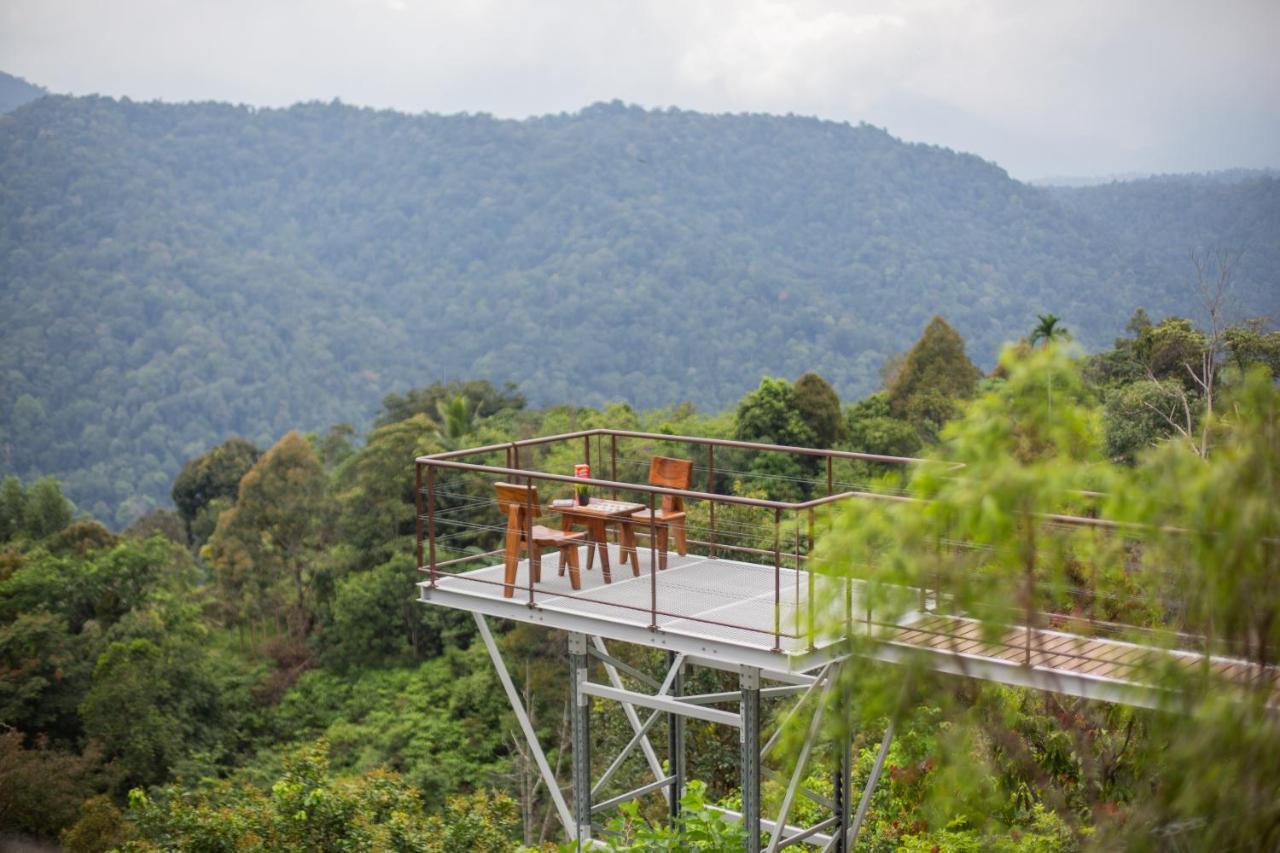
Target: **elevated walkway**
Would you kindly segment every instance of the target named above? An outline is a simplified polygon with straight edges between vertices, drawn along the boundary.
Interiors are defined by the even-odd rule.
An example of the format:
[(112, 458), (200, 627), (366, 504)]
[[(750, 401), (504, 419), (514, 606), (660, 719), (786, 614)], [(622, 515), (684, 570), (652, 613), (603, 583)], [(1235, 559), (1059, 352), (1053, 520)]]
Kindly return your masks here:
[[(471, 612), (568, 838), (590, 847), (601, 813), (631, 799), (661, 794), (675, 819), (684, 782), (684, 720), (690, 718), (740, 729), (742, 811), (726, 813), (747, 825), (748, 851), (758, 851), (765, 836), (771, 851), (803, 843), (828, 851), (849, 851), (855, 844), (895, 733), (890, 723), (861, 796), (850, 790), (852, 760), (847, 732), (832, 746), (835, 767), (830, 797), (806, 790), (802, 783), (833, 690), (853, 654), (892, 663), (919, 662), (938, 672), (1071, 696), (1152, 708), (1175, 707), (1177, 698), (1146, 678), (1161, 667), (1195, 669), (1241, 685), (1270, 684), (1280, 696), (1280, 671), (1231, 658), (1120, 640), (1132, 628), (1091, 622), (1088, 636), (1056, 628), (1054, 614), (1035, 614), (1032, 625), (993, 626), (949, 611), (950, 600), (930, 590), (902, 590), (918, 607), (888, 623), (873, 621), (862, 581), (812, 572), (807, 556), (813, 545), (815, 510), (841, 501), (896, 499), (856, 490), (837, 491), (833, 468), (838, 459), (897, 465), (918, 461), (843, 452), (611, 430), (586, 431), (421, 457), (417, 461), (417, 563), (425, 579), (417, 585), (422, 603)], [(639, 569), (624, 564), (616, 541), (606, 545), (613, 581), (606, 584), (601, 568), (586, 569), (585, 546), (580, 545), (581, 589), (558, 573), (554, 548), (541, 557), (541, 578), (534, 583), (527, 558), (518, 562), (514, 584), (504, 584), (503, 543), (514, 549), (547, 501), (577, 486), (654, 511), (668, 497), (689, 505), (688, 555), (669, 554), (662, 570), (655, 526), (640, 522)], [(534, 624), (565, 632), (568, 645), (573, 767), (571, 801), (565, 800), (487, 622), (490, 618)], [(718, 492), (716, 449), (804, 455), (816, 477), (806, 488), (820, 492), (824, 464), (826, 495), (793, 503)], [(674, 443), (706, 484), (703, 490), (668, 488), (630, 481), (618, 473), (628, 465), (626, 442), (642, 444), (644, 454)], [(792, 764), (785, 794), (773, 820), (761, 814), (760, 779), (782, 730), (792, 718), (804, 720), (806, 735)], [(634, 735), (593, 783), (591, 710), (600, 700), (617, 703)], [(579, 457), (609, 471), (609, 479), (577, 478), (536, 469), (540, 452), (563, 442), (582, 442)], [(684, 673), (693, 665), (735, 674), (738, 690), (685, 696)], [(647, 673), (609, 653), (609, 641), (666, 651), (666, 668)], [(799, 696), (762, 746), (761, 698)], [(638, 750), (653, 781), (617, 793), (616, 771)], [(526, 504), (506, 499), (526, 521), (504, 523), (493, 491), (497, 482), (513, 483), (528, 495)], [(789, 823), (796, 801), (803, 796), (830, 814), (806, 827)], [(665, 719), (668, 739), (664, 763), (649, 736), (658, 719)], [(1099, 527), (1108, 523), (1094, 519), (1051, 516), (1052, 525)], [(647, 467), (648, 457), (632, 455), (630, 464)]]

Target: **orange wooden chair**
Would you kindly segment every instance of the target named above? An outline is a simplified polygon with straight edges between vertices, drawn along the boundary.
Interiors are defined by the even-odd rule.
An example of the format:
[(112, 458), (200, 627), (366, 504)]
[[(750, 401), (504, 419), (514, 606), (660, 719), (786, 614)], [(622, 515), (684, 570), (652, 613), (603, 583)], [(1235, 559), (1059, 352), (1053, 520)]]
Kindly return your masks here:
[(541, 582), (541, 547), (557, 547), (561, 568), (568, 566), (571, 586), (575, 590), (581, 589), (577, 546), (585, 533), (555, 530), (541, 525), (529, 525), (528, 511), (531, 507), (533, 519), (539, 518), (540, 511), (536, 487), (502, 483), (497, 483), (496, 488), (499, 508), (507, 517), (504, 559), (504, 598), (513, 596), (521, 547), (528, 551), (533, 582)]
[[(686, 517), (683, 497), (676, 495), (662, 495), (661, 507), (652, 512), (643, 510), (632, 515), (621, 525), (623, 559), (631, 558), (634, 573), (638, 573), (639, 565), (636, 557), (635, 530), (636, 525), (647, 528), (652, 521), (656, 529), (660, 568), (666, 570), (669, 532), (674, 532), (677, 553), (683, 556), (687, 554)], [(648, 483), (653, 486), (689, 490), (692, 478), (693, 463), (688, 460), (659, 456), (654, 456), (651, 461)]]

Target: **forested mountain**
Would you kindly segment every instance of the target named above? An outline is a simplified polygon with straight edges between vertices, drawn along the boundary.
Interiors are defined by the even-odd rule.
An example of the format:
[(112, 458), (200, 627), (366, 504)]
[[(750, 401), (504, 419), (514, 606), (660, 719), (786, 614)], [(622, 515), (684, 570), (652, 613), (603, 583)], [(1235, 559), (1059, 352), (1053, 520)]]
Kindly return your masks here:
[(822, 373), (848, 400), (875, 389), (880, 365), (940, 312), (961, 332), (979, 366), (990, 367), (999, 344), (1026, 332), (1037, 312), (1053, 311), (1087, 347), (1109, 343), (1137, 304), (1156, 315), (1194, 310), (1187, 252), (1195, 246), (1247, 246), (1235, 288), (1241, 314), (1279, 313), (1280, 183), (1268, 176), (1223, 187), (1137, 184), (1072, 191), (1033, 189), (975, 156), (900, 141), (879, 129), (790, 116), (714, 115), (597, 104), (578, 113), (507, 122), (483, 115), (413, 115), (315, 103), (275, 111), (208, 103), (179, 105), (52, 96), (0, 117), (0, 461), (4, 472), (59, 475), (80, 507), (117, 525), (162, 501), (181, 462), (234, 433), (266, 446), (289, 428), (367, 421), (386, 392), (461, 376), (516, 382), (533, 403), (628, 401), (645, 407), (691, 400), (703, 408), (722, 409), (768, 374)]
[(24, 104), (41, 97), (48, 93), (43, 87), (34, 85), (21, 78), (0, 71), (0, 114), (9, 112)]

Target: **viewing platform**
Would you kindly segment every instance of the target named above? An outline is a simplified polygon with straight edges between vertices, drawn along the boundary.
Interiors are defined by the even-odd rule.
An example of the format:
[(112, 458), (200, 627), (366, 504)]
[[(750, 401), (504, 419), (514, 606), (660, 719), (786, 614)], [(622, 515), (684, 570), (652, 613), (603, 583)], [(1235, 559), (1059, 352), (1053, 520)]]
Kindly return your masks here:
[[(920, 608), (898, 616), (892, 624), (875, 621), (864, 607), (864, 581), (814, 572), (809, 565), (817, 512), (854, 501), (894, 500), (836, 477), (838, 463), (905, 466), (922, 460), (696, 437), (597, 429), (418, 458), (420, 598), (425, 603), (698, 656), (729, 670), (747, 665), (779, 673), (806, 674), (850, 652), (845, 637), (854, 632), (880, 640), (872, 654), (887, 661), (900, 661), (909, 652), (923, 657), (936, 670), (1074, 696), (1143, 705), (1160, 702), (1133, 676), (1139, 664), (1161, 654), (1186, 667), (1206, 663), (1204, 654), (1136, 644), (1101, 631), (1088, 635), (1011, 623), (996, 641), (980, 636), (981, 625), (973, 619), (935, 612), (936, 591), (919, 591)], [(504, 542), (514, 535), (492, 490), (499, 481), (530, 489), (525, 527), (559, 522), (551, 497), (584, 486), (605, 503), (634, 506), (637, 564), (624, 563), (621, 524), (601, 525), (612, 582), (598, 565), (588, 570), (587, 540), (575, 540), (581, 588), (572, 589), (570, 571), (560, 571), (555, 548), (545, 548), (540, 579), (534, 582), (527, 556), (516, 560), (513, 583), (505, 583)], [(742, 477), (744, 453), (795, 455), (808, 461), (809, 487), (819, 495), (802, 501), (783, 501), (727, 494), (723, 487)], [(660, 513), (663, 502), (679, 505), (688, 545), (682, 555), (644, 520), (651, 507)], [(666, 453), (682, 453), (687, 479), (676, 487), (646, 482), (652, 460)], [(539, 469), (552, 453), (564, 454), (567, 444), (574, 459), (592, 461), (609, 476), (583, 478)], [(1251, 678), (1248, 663), (1215, 655), (1207, 664), (1230, 678)], [(848, 617), (844, 626), (820, 614), (843, 597)], [(1100, 525), (1098, 519), (1058, 517), (1053, 524)], [(1053, 614), (1045, 614), (1037, 626), (1053, 626)], [(565, 515), (565, 530), (582, 519)]]
[[(877, 616), (870, 583), (856, 565), (817, 567), (811, 561), (815, 540), (835, 512), (860, 501), (910, 501), (908, 496), (871, 491), (864, 481), (886, 467), (925, 464), (923, 460), (685, 436), (596, 429), (420, 457), (416, 460), (417, 552), (422, 603), (471, 613), (567, 837), (587, 848), (604, 828), (598, 815), (631, 799), (662, 795), (675, 821), (684, 784), (684, 719), (691, 718), (740, 729), (741, 811), (715, 808), (747, 826), (747, 850), (758, 851), (766, 835), (771, 851), (802, 843), (828, 852), (853, 850), (895, 734), (891, 719), (860, 797), (850, 790), (852, 759), (849, 731), (833, 737), (831, 794), (814, 793), (803, 785), (811, 752), (825, 741), (821, 722), (852, 656), (918, 665), (955, 676), (1134, 706), (1170, 708), (1177, 697), (1149, 680), (1154, 671), (1185, 668), (1220, 676), (1220, 684), (1268, 685), (1280, 695), (1280, 670), (1205, 652), (1202, 638), (987, 602), (983, 622), (964, 612), (946, 590), (891, 587), (899, 602), (892, 617)], [(567, 801), (488, 624), (490, 618), (538, 625), (566, 633), (572, 741), (572, 798)], [(634, 735), (597, 779), (589, 726), (603, 704), (621, 708)], [(686, 695), (682, 686), (688, 667), (710, 667), (737, 680), (737, 690)], [(1107, 536), (1125, 532), (1100, 518), (1037, 516), (1034, 524)], [(665, 667), (637, 666), (610, 653), (609, 641), (665, 651)], [(805, 714), (808, 732), (793, 757), (772, 752), (789, 720)], [(790, 778), (773, 820), (761, 815), (761, 777)], [(620, 791), (614, 771), (639, 753), (653, 781)], [(797, 797), (807, 797), (826, 816), (805, 827), (790, 822)], [(784, 701), (796, 698), (765, 740), (762, 701)], [(648, 735), (659, 718), (667, 719), (666, 762), (662, 762)], [(791, 465), (755, 464), (769, 454), (791, 456)], [(936, 547), (963, 551), (972, 545), (947, 539)], [(1008, 613), (1007, 624), (992, 621), (991, 613)]]

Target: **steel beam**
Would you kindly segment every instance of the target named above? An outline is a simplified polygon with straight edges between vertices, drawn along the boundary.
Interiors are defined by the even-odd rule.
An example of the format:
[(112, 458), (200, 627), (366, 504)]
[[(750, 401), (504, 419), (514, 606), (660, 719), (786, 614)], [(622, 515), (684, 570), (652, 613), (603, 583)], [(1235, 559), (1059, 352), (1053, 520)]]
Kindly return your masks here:
[(576, 687), (580, 693), (632, 704), (642, 707), (730, 726), (739, 727), (743, 724), (740, 715), (701, 706), (688, 704), (660, 695), (647, 695), (623, 689), (618, 689), (587, 681), (582, 681)]
[(671, 785), (674, 780), (674, 776), (668, 776), (617, 796), (593, 806), (592, 813), (600, 813), (622, 803), (639, 797), (651, 792)]
[[(832, 837), (828, 834), (820, 831), (818, 826), (806, 828), (788, 824), (781, 829), (789, 840), (797, 835), (814, 830), (807, 838), (812, 839), (810, 843), (827, 845), (831, 843)], [(736, 822), (742, 822), (744, 816), (740, 812), (714, 805), (708, 803), (707, 808), (725, 816)], [(777, 829), (777, 825), (771, 820), (762, 817), (759, 822), (761, 829), (766, 832), (772, 833)]]
[(846, 848), (852, 850), (869, 807), (871, 799), (885, 763), (894, 734), (894, 725), (891, 719), (886, 728), (877, 757), (864, 789), (854, 821), (846, 836)]
[(557, 813), (566, 834), (571, 839), (574, 835), (574, 822), (573, 815), (564, 799), (554, 774), (544, 754), (520, 697), (513, 684), (500, 653), (483, 616), (477, 613), (474, 617), (481, 637), (487, 649), (496, 672), (512, 707)]
[[(739, 701), (741, 697), (737, 690), (717, 693), (697, 694), (680, 697), (679, 701), (694, 704), (710, 704)], [(790, 695), (800, 692), (804, 692), (808, 689), (808, 685), (787, 685), (775, 687), (761, 688), (761, 694), (762, 698)]]
[[(819, 697), (815, 708), (790, 781), (785, 793), (775, 825), (785, 827), (794, 799), (804, 777), (804, 772), (811, 749), (819, 731), (834, 679), (828, 679)], [(784, 839), (782, 832), (775, 832), (771, 838), (767, 853), (775, 853), (779, 850)]]
[[(641, 731), (641, 723), (633, 705), (629, 703), (622, 703), (624, 713), (633, 731), (639, 738), (639, 743), (649, 767), (655, 779), (662, 778), (665, 774), (655, 751), (646, 733)], [(610, 656), (602, 638), (594, 635), (591, 639), (592, 647), (587, 650), (600, 660), (613, 686), (618, 689), (623, 689), (623, 685), (617, 670), (619, 664), (626, 665)], [(646, 675), (641, 680), (651, 684), (660, 693), (666, 692), (666, 687)], [(627, 666), (627, 670), (633, 669)]]
[(761, 750), (762, 760), (768, 754), (780, 738), (782, 733), (792, 718), (799, 710), (816, 688), (820, 686), (830, 673), (830, 665), (822, 669), (815, 678), (810, 681), (807, 688), (799, 700), (793, 704)]
[(760, 802), (760, 760), (760, 670), (750, 667), (744, 667), (740, 675), (741, 701), (741, 796), (743, 807), (742, 816), (746, 837), (746, 850), (750, 853), (760, 853), (761, 825)]
[[(634, 748), (647, 734), (660, 717), (660, 711), (653, 711), (646, 721), (641, 724), (630, 740), (617, 755), (592, 788), (592, 795), (600, 793)], [(657, 778), (664, 778), (660, 772)]]
[(585, 693), (580, 689), (588, 678), (588, 660), (586, 635), (572, 632), (568, 637), (569, 656), (571, 708), (572, 768), (575, 830), (571, 837), (580, 845), (588, 845), (591, 835), (591, 772), (589, 718), (590, 702)]
[(589, 654), (610, 668), (618, 672), (624, 673), (641, 682), (655, 690), (659, 689), (660, 684), (656, 679), (628, 664), (611, 656), (607, 651), (602, 639), (598, 636), (592, 636), (592, 646), (588, 650)]
[[(684, 719), (680, 714), (668, 714), (668, 751), (669, 767), (672, 783), (667, 790), (668, 795), (669, 813), (673, 828), (677, 828), (680, 815), (680, 800), (683, 793), (685, 776)], [(674, 672), (674, 679), (670, 680), (672, 697), (679, 699), (683, 689), (683, 658), (672, 652), (667, 652), (669, 672)]]

